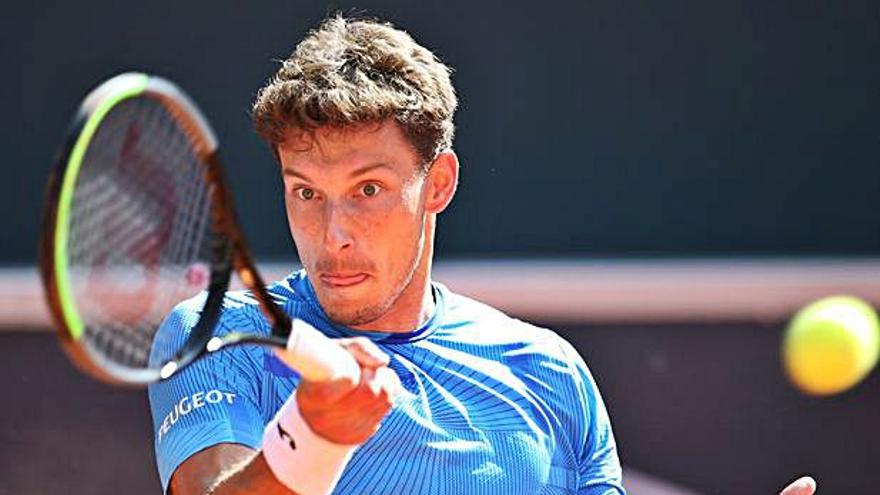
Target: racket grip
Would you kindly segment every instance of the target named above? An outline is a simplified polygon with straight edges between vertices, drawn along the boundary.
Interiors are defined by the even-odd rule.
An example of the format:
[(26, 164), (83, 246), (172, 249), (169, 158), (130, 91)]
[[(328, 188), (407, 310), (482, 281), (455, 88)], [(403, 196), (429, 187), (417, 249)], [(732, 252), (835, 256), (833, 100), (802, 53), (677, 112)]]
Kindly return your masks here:
[(357, 384), (360, 380), (360, 367), (355, 359), (349, 352), (305, 321), (294, 317), (286, 349), (276, 349), (276, 355), (291, 368), (299, 373), (301, 377), (307, 380), (317, 382), (348, 378)]

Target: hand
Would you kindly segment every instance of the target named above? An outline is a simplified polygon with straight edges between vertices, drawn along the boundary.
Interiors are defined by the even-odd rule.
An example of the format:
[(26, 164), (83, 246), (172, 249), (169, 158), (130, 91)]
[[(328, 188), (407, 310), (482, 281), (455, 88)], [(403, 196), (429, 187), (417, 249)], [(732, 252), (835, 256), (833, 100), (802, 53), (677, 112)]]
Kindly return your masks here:
[(814, 479), (808, 476), (804, 476), (793, 482), (780, 492), (780, 495), (811, 495), (815, 493), (816, 489), (816, 483)]
[(349, 379), (341, 379), (328, 382), (312, 382), (304, 380), (299, 384), (296, 394), (297, 402), (301, 415), (313, 432), (326, 439), (339, 444), (362, 444), (378, 430), (383, 418), (393, 405), (393, 401), (400, 388), (400, 381), (395, 372), (388, 367), (389, 357), (366, 337), (337, 340), (341, 346), (354, 356), (361, 369), (360, 381), (356, 383)]

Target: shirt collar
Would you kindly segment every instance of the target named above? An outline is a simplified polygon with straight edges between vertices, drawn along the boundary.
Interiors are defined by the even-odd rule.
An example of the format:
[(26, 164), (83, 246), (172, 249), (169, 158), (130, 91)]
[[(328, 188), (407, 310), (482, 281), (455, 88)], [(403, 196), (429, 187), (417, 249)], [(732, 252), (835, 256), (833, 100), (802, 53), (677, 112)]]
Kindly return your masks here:
[(445, 298), (447, 289), (441, 284), (431, 281), (431, 288), (435, 303), (433, 313), (430, 318), (416, 329), (409, 332), (390, 332), (358, 330), (332, 322), (321, 307), (313, 287), (304, 270), (299, 270), (288, 277), (291, 287), (305, 299), (311, 307), (313, 314), (321, 319), (321, 326), (328, 327), (344, 337), (353, 337), (362, 336), (384, 344), (394, 344), (418, 341), (428, 337), (441, 326), (445, 310)]

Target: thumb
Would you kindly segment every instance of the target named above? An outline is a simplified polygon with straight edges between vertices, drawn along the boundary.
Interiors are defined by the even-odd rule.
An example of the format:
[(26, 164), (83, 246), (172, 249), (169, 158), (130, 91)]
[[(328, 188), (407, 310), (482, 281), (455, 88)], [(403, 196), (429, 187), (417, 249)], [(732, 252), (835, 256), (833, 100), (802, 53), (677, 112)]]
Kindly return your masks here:
[(811, 495), (815, 493), (816, 489), (816, 482), (812, 477), (804, 476), (793, 482), (780, 492), (780, 495)]

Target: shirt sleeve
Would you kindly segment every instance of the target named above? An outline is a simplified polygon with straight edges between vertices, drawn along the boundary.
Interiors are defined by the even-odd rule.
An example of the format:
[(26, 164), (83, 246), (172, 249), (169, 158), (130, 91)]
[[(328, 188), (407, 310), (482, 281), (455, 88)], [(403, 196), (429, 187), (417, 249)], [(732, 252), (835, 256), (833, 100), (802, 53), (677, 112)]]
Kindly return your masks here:
[[(263, 351), (255, 346), (235, 346), (203, 357), (185, 368), (168, 380), (150, 385), (148, 391), (154, 429), (154, 445), (158, 470), (163, 489), (167, 493), (171, 476), (181, 463), (197, 452), (220, 443), (239, 443), (258, 450), (261, 443), (264, 421), (259, 405), (259, 370), (257, 354)], [(174, 342), (187, 336), (198, 318), (198, 312), (180, 305), (170, 314), (158, 331), (164, 333), (156, 341)], [(227, 319), (222, 315), (217, 332), (223, 331)]]
[(559, 339), (562, 350), (571, 369), (571, 375), (574, 380), (576, 405), (579, 410), (575, 417), (579, 426), (573, 434), (573, 441), (578, 459), (578, 495), (626, 495), (622, 483), (622, 472), (609, 416), (596, 383), (585, 362), (573, 346), (563, 339)]

